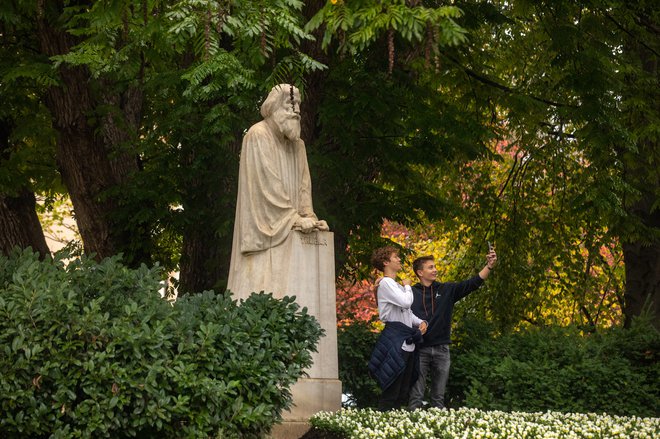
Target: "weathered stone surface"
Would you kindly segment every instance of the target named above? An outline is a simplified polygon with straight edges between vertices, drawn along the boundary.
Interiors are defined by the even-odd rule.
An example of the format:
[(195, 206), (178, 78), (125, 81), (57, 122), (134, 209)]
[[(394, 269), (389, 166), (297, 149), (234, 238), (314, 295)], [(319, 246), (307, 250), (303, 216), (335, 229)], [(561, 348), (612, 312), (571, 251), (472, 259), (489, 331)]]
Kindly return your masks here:
[(326, 222), (317, 218), (313, 210), (311, 184), (304, 142), (300, 138), (299, 91), (286, 83), (273, 88), (261, 109), (264, 120), (252, 126), (244, 137), (240, 162), (238, 195), (228, 287), (236, 299), (244, 299), (254, 292), (263, 291), (273, 293), (274, 297), (296, 296), (296, 301), (318, 320), (325, 331), (306, 376), (298, 381), (292, 389), (294, 407), (283, 415), (285, 421), (273, 429), (272, 437), (291, 439), (301, 437), (309, 428), (307, 421), (315, 412), (339, 410), (341, 403), (341, 383), (338, 379), (336, 324), (334, 248), (333, 236)]

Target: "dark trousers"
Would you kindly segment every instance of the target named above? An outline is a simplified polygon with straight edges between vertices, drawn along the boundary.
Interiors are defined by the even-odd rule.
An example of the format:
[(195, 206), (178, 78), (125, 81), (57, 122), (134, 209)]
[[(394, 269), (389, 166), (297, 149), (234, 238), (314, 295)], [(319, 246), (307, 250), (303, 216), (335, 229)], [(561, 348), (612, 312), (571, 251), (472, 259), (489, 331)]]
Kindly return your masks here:
[(407, 405), (408, 402), (414, 369), (414, 352), (405, 352), (404, 350), (403, 355), (406, 360), (406, 366), (404, 370), (399, 376), (388, 388), (384, 389), (379, 400), (379, 410), (383, 411), (387, 411), (399, 408), (403, 405)]
[(417, 381), (413, 383), (410, 394), (409, 410), (414, 410), (422, 408), (426, 389), (427, 379), (429, 375), (431, 379), (430, 396), (431, 396), (430, 407), (445, 408), (444, 395), (449, 375), (450, 365), (450, 354), (449, 345), (445, 344), (428, 347), (423, 347), (419, 349), (419, 373)]

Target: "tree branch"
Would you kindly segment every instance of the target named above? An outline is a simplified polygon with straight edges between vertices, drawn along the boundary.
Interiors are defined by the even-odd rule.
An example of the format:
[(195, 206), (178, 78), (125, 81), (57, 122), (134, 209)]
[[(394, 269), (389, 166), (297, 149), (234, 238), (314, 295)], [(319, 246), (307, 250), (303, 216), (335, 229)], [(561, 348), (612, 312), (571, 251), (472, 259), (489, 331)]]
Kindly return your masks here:
[[(625, 33), (635, 41), (651, 52), (656, 56), (660, 56), (660, 54), (655, 50), (648, 45), (639, 38), (635, 36), (632, 32), (628, 30), (613, 17), (608, 13), (605, 12), (603, 15), (615, 24), (615, 26)], [(650, 29), (649, 26), (644, 26), (646, 27)], [(641, 24), (643, 23), (638, 23)]]
[[(523, 94), (510, 87), (483, 76), (466, 66), (462, 65), (458, 60), (449, 55), (444, 52), (440, 53), (460, 68), (469, 76), (485, 84), (510, 94)], [(575, 106), (556, 102), (532, 95), (530, 98), (536, 101), (541, 102), (554, 107), (561, 107), (578, 108)]]

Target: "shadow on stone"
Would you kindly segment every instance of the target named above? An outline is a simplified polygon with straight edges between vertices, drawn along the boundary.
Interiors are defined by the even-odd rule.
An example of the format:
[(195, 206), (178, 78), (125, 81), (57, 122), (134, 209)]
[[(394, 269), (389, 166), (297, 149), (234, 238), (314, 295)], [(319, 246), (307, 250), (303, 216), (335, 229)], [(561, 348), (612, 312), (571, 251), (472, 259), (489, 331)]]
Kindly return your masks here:
[(345, 439), (344, 436), (339, 435), (335, 433), (327, 432), (317, 429), (312, 427), (307, 433), (299, 439)]

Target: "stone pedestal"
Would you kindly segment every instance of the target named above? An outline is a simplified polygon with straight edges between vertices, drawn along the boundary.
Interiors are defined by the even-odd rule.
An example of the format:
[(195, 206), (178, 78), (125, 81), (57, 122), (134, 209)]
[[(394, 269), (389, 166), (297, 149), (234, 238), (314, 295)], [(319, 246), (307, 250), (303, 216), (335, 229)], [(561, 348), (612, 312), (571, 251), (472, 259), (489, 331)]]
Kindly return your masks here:
[[(294, 439), (303, 435), (309, 427), (306, 420), (318, 411), (337, 411), (341, 406), (341, 383), (338, 378), (338, 357), (337, 348), (334, 249), (333, 232), (314, 232), (307, 234), (297, 231), (292, 231), (284, 243), (279, 246), (256, 255), (252, 261), (250, 256), (244, 257), (242, 270), (254, 271), (254, 276), (246, 276), (239, 282), (235, 282), (234, 289), (230, 288), (236, 298), (244, 298), (255, 291), (273, 292), (275, 297), (281, 297), (285, 295), (295, 295), (297, 303), (317, 319), (325, 331), (325, 335), (320, 339), (317, 352), (313, 354), (313, 365), (306, 371), (308, 376), (300, 379), (292, 388), (293, 408), (283, 414), (283, 424), (274, 426), (271, 437), (279, 439)], [(285, 267), (281, 272), (273, 273), (271, 279), (261, 284), (259, 279), (263, 279), (263, 271), (268, 270), (270, 264)]]
[(341, 383), (338, 379), (338, 355), (337, 350), (334, 247), (333, 232), (316, 232), (305, 234), (296, 231), (291, 234), (285, 243), (291, 246), (291, 263), (288, 276), (289, 291), (299, 290), (295, 300), (303, 307), (307, 307), (309, 313), (315, 316), (325, 331), (325, 335), (320, 339), (317, 353), (313, 353), (314, 364), (307, 371), (308, 377), (302, 378), (292, 387), (293, 407), (283, 414), (283, 423), (273, 429), (272, 436), (276, 438), (287, 439), (299, 437), (308, 430), (307, 420), (318, 411), (337, 411), (341, 406)]

